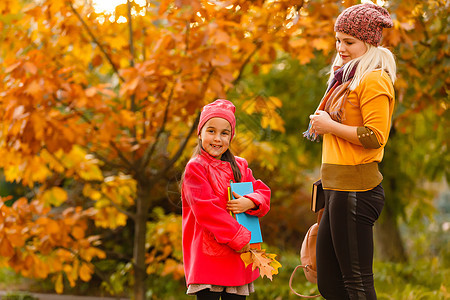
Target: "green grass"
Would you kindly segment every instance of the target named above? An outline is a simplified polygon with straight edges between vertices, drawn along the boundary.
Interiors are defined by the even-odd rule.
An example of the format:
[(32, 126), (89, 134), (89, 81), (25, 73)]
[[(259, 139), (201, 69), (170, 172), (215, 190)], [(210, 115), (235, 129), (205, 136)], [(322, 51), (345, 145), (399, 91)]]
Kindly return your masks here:
[(26, 287), (28, 284), (26, 279), (19, 275), (15, 273), (13, 269), (7, 268), (0, 268), (0, 289), (2, 290), (6, 290), (17, 289), (20, 287)]
[(1, 300), (39, 300), (39, 299), (27, 293), (21, 292), (10, 292), (1, 298), (3, 299)]

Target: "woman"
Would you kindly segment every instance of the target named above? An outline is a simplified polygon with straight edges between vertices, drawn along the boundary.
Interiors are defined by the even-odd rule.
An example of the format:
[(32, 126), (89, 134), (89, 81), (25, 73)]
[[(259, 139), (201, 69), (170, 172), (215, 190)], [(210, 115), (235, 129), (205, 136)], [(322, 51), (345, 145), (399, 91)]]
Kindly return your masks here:
[(348, 8), (339, 15), (335, 24), (337, 55), (333, 63), (326, 93), (314, 115), (310, 115), (310, 125), (304, 136), (312, 140), (316, 140), (319, 135), (323, 135), (321, 178), (325, 193), (325, 209), (320, 223), (317, 240), (317, 259), (318, 289), (325, 299), (376, 299), (372, 272), (373, 256), (373, 224), (378, 219), (384, 204), (384, 193), (381, 183), (383, 177), (378, 169), (378, 163), (382, 160), (385, 146), (388, 138), (394, 105), (394, 91), (393, 84), (396, 78), (396, 68), (394, 56), (389, 50), (380, 46), (383, 28), (388, 28), (394, 26), (387, 10), (374, 4), (359, 4)]

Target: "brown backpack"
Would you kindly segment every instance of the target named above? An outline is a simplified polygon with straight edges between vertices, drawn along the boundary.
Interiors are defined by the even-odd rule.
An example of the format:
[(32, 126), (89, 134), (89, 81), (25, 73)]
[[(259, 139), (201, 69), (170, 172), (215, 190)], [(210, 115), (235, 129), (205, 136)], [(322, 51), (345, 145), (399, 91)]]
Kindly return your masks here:
[(293, 278), (295, 273), (298, 268), (303, 268), (304, 272), (306, 278), (309, 282), (317, 284), (317, 276), (316, 253), (316, 245), (317, 235), (321, 217), (323, 213), (323, 208), (318, 213), (318, 219), (316, 223), (311, 226), (306, 234), (301, 247), (300, 256), (301, 264), (296, 267), (291, 275), (289, 283), (290, 288), (294, 294), (304, 298), (315, 298), (320, 296), (320, 294), (316, 295), (303, 295), (298, 293), (292, 288), (292, 284)]

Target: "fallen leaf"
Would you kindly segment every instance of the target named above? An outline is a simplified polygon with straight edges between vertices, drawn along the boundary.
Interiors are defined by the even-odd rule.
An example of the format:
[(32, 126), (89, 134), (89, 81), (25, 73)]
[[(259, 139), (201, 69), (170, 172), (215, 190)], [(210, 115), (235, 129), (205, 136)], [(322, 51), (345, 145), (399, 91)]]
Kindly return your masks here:
[(250, 249), (249, 251), (241, 254), (241, 258), (243, 261), (246, 267), (252, 263), (252, 270), (259, 269), (261, 278), (265, 276), (271, 280), (273, 280), (272, 275), (278, 274), (278, 269), (282, 266), (275, 258), (276, 254), (265, 253), (265, 249), (258, 250), (260, 249)]

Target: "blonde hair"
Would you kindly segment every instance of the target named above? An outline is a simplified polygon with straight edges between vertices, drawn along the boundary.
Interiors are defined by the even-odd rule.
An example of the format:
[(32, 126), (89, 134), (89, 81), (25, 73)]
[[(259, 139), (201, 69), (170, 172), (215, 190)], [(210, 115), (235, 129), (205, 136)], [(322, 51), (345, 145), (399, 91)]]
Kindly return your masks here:
[[(343, 82), (347, 81), (351, 71), (356, 63), (357, 64), (356, 71), (352, 80), (349, 86), (349, 90), (354, 90), (359, 84), (365, 75), (375, 70), (380, 69), (387, 72), (393, 84), (395, 83), (396, 77), (396, 62), (393, 53), (388, 49), (381, 46), (377, 47), (367, 43), (365, 43), (367, 50), (365, 54), (351, 61), (344, 65), (343, 78)], [(334, 77), (334, 66), (342, 66), (343, 62), (340, 56), (336, 55), (330, 71), (330, 75), (328, 82), (329, 85)]]

